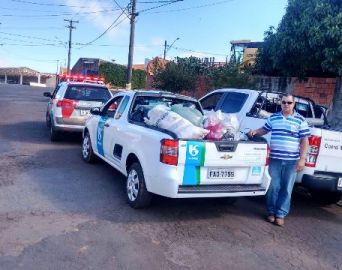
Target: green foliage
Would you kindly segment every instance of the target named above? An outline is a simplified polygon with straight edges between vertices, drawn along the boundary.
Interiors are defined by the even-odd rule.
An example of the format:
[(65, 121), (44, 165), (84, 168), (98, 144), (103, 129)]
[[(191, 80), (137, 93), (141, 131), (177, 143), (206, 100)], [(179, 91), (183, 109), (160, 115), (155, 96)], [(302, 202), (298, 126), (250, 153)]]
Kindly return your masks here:
[(257, 56), (255, 68), (257, 73), (268, 75), (289, 76), (296, 76), (300, 77), (309, 76), (333, 76), (342, 75), (342, 0), (289, 0), (287, 10), (276, 31), (272, 27), (265, 32), (264, 45)]
[[(100, 75), (104, 77), (106, 83), (110, 83), (113, 87), (118, 88), (125, 88), (126, 84), (127, 69), (126, 66), (116, 64), (107, 62), (100, 64), (99, 71)], [(132, 87), (133, 89), (140, 88), (140, 89), (145, 88), (146, 78), (146, 72), (141, 70), (133, 70), (132, 77)]]
[(255, 82), (251, 78), (251, 72), (249, 67), (242, 68), (236, 64), (228, 64), (222, 67), (209, 69), (207, 73), (208, 78), (210, 79), (211, 83), (213, 89), (224, 88), (248, 88), (253, 89), (255, 86)]
[(132, 77), (132, 89), (144, 89), (146, 85), (146, 72), (142, 70), (133, 70)]
[(160, 70), (154, 77), (155, 85), (156, 88), (178, 93), (182, 91), (195, 93), (196, 87), (200, 81), (204, 81), (206, 90), (229, 87), (234, 88), (254, 88), (254, 83), (250, 79), (250, 71), (246, 67), (242, 73), (240, 66), (233, 64), (228, 64), (222, 67), (213, 67), (197, 58), (193, 57), (185, 58), (178, 58), (174, 61), (172, 61), (167, 64), (164, 70)]
[(199, 76), (203, 73), (202, 66), (200, 59), (195, 57), (183, 58), (177, 57), (175, 61), (171, 61), (167, 63), (164, 70), (160, 70), (154, 77), (154, 86), (155, 88), (169, 91), (177, 93), (184, 91), (192, 91), (194, 90)]

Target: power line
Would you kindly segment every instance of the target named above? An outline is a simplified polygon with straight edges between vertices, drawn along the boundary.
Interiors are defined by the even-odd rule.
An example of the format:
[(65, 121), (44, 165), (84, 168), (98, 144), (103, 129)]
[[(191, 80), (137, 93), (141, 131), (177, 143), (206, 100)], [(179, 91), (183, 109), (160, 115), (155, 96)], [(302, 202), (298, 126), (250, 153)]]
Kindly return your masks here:
[(9, 1), (20, 3), (35, 5), (44, 6), (50, 6), (61, 7), (78, 8), (88, 8), (89, 10), (89, 6), (77, 6), (71, 5), (59, 4), (43, 3), (39, 3), (30, 1), (18, 0), (11, 0)]
[(145, 12), (145, 14), (151, 14), (166, 13), (177, 12), (190, 10), (202, 8), (207, 7), (214, 6), (230, 2), (232, 2), (235, 0), (224, 0), (226, 1), (221, 1), (208, 4), (203, 5), (195, 6), (184, 8), (170, 10), (158, 11), (149, 12)]
[(159, 8), (165, 6), (170, 5), (174, 3), (184, 1), (182, 0), (172, 0), (174, 1), (169, 1), (166, 3), (156, 6), (150, 8), (144, 9), (138, 12), (138, 13), (142, 13), (147, 11)]
[[(1, 17), (28, 17), (32, 18), (39, 17), (51, 17), (68, 16), (72, 16), (76, 14), (72, 13), (68, 12), (70, 13), (51, 14), (37, 15), (26, 15), (8, 14), (0, 14)], [(103, 13), (107, 13), (120, 10), (121, 9), (112, 9), (108, 10), (91, 11), (85, 12), (77, 12), (77, 15), (85, 15)]]
[(77, 49), (80, 49), (86, 46), (91, 44), (99, 39), (107, 33), (107, 32), (116, 27), (123, 22), (126, 18), (125, 18), (117, 23), (118, 24), (115, 24), (120, 18), (124, 13), (124, 10), (122, 10), (122, 12), (120, 14), (113, 22), (104, 32), (94, 39), (82, 45), (84, 46)]
[(0, 32), (0, 34), (3, 34), (13, 36), (17, 36), (26, 38), (31, 39), (35, 39), (47, 41), (56, 41), (56, 38), (55, 40), (42, 38), (38, 37), (31, 36), (25, 35), (16, 34), (3, 32)]
[(128, 9), (129, 3), (125, 9), (121, 7), (121, 5), (115, 0), (113, 0), (118, 7), (123, 11), (128, 19), (129, 19), (129, 14), (126, 9)]
[(211, 55), (224, 56), (228, 56), (225, 54), (221, 54), (208, 52), (198, 51), (193, 50), (189, 49), (181, 48), (174, 46), (173, 45), (173, 49), (174, 49), (185, 52), (190, 52), (204, 54)]

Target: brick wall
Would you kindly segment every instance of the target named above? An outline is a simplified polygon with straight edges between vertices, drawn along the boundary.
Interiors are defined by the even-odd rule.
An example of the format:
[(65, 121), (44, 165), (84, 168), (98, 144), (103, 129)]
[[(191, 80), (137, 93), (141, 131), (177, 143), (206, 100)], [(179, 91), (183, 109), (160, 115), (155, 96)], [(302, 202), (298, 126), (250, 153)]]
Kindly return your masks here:
[(292, 86), (292, 93), (301, 96), (308, 97), (315, 101), (315, 103), (328, 106), (332, 103), (335, 89), (336, 85), (336, 78), (308, 78), (308, 80), (300, 82), (298, 79), (293, 79)]
[(323, 105), (330, 106), (332, 102), (335, 89), (336, 85), (336, 78), (319, 78), (311, 77), (304, 80), (299, 80), (298, 78), (294, 78), (270, 77), (262, 76), (260, 77), (255, 77), (257, 84), (257, 89), (269, 90), (287, 93), (291, 93), (295, 95), (311, 98), (315, 103)]

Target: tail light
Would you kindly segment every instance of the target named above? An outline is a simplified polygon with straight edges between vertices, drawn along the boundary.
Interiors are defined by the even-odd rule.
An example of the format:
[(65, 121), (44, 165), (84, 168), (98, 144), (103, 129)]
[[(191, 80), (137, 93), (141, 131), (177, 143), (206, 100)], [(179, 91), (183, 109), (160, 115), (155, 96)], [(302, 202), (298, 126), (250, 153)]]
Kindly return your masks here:
[(319, 136), (312, 136), (310, 137), (309, 138), (309, 147), (308, 152), (306, 158), (305, 166), (310, 167), (315, 167), (316, 165), (318, 155), (321, 142), (321, 137)]
[(267, 145), (267, 154), (266, 159), (265, 166), (268, 166), (270, 161), (270, 148), (268, 144)]
[(62, 108), (62, 116), (65, 117), (70, 117), (75, 108), (77, 104), (74, 100), (73, 100), (68, 99), (58, 100), (56, 106)]
[(178, 140), (166, 139), (162, 139), (164, 140), (161, 140), (160, 159), (160, 162), (171, 165), (177, 165), (178, 163)]

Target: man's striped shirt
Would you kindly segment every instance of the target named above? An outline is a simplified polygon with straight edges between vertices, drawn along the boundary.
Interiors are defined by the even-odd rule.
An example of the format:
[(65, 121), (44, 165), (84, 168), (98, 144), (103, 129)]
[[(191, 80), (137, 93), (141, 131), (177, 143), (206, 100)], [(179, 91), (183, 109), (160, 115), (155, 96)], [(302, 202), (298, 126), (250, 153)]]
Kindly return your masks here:
[(286, 118), (283, 115), (281, 111), (270, 116), (263, 127), (267, 132), (271, 132), (270, 149), (270, 156), (271, 158), (287, 160), (296, 160), (300, 158), (300, 139), (306, 137), (310, 136), (310, 130), (307, 122), (304, 117), (296, 112)]

